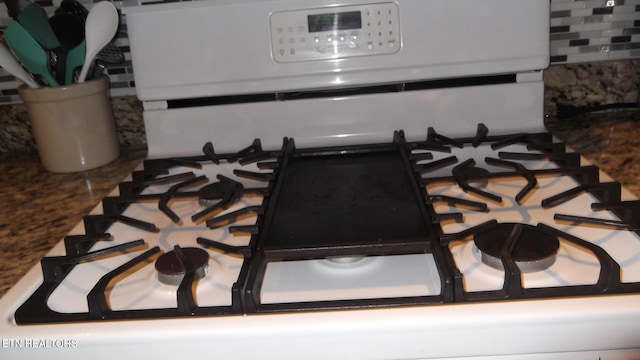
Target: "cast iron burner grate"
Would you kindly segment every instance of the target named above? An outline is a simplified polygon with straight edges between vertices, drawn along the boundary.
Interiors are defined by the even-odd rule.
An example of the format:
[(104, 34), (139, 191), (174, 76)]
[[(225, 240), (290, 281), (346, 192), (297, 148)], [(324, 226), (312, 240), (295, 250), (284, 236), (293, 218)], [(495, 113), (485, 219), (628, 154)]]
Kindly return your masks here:
[[(591, 205), (593, 211), (609, 211), (619, 219), (607, 221), (561, 213), (555, 214), (555, 219), (580, 225), (603, 227), (639, 234), (640, 201), (622, 201), (620, 184), (612, 182), (600, 183), (598, 168), (580, 165), (580, 155), (566, 152), (565, 145), (554, 143), (549, 133), (491, 136), (485, 126), (479, 125), (475, 137), (451, 139), (430, 128), (424, 141), (407, 141), (402, 131), (396, 132), (391, 143), (297, 150), (293, 140), (285, 138), (279, 151), (263, 151), (259, 139), (236, 154), (216, 154), (212, 143), (205, 144), (202, 155), (145, 161), (143, 170), (132, 173), (132, 180), (119, 184), (119, 195), (105, 198), (102, 202), (103, 214), (85, 216), (85, 234), (67, 236), (64, 240), (66, 255), (42, 258), (43, 282), (14, 314), (18, 324), (104, 320), (148, 319), (162, 317), (214, 316), (268, 312), (440, 304), (475, 301), (632, 293), (640, 292), (640, 283), (622, 283), (619, 264), (599, 246), (542, 223), (535, 225), (535, 231), (589, 250), (594, 254), (601, 267), (596, 284), (547, 288), (524, 288), (515, 249), (522, 233), (534, 231), (531, 226), (514, 223), (505, 225), (494, 219), (456, 233), (444, 233), (442, 223), (448, 221), (464, 222), (462, 212), (437, 213), (434, 206), (439, 203), (485, 213), (491, 211), (484, 201), (501, 202), (501, 197), (485, 188), (490, 181), (515, 177), (525, 179), (526, 184), (515, 197), (518, 203), (535, 191), (538, 177), (571, 176), (579, 185), (543, 200), (540, 206), (549, 211), (583, 193), (588, 193), (598, 200)], [(396, 255), (401, 254), (430, 254), (437, 267), (440, 289), (437, 295), (262, 304), (260, 293), (267, 265), (272, 262), (323, 258)], [(202, 249), (216, 248), (226, 256), (240, 257), (243, 264), (230, 290), (231, 306), (199, 306), (194, 286), (204, 271), (204, 264), (196, 264), (178, 247), (163, 250), (156, 246), (150, 249), (145, 240), (119, 241), (118, 245), (95, 249), (96, 244), (114, 240), (109, 231), (114, 224), (122, 224), (150, 233), (160, 231), (154, 223), (124, 216), (126, 208), (135, 203), (155, 203), (162, 214), (178, 225), (184, 221), (171, 208), (183, 201), (201, 201), (207, 209), (191, 215), (191, 221), (205, 228), (215, 230), (227, 225), (225, 232), (250, 234), (248, 245), (236, 246), (203, 237), (194, 239)], [(164, 251), (174, 251), (181, 271), (177, 284), (176, 307), (114, 311), (109, 302), (109, 289), (123, 277), (162, 257)], [(500, 290), (467, 292), (464, 286), (464, 276), (456, 264), (449, 246), (453, 241), (464, 242), (496, 231), (502, 235), (501, 246), (491, 247), (494, 258), (504, 270), (504, 284)], [(131, 258), (98, 280), (86, 297), (88, 312), (64, 313), (52, 310), (48, 304), (49, 297), (77, 265), (125, 255)], [(485, 171), (472, 162), (451, 155), (434, 161), (433, 153), (448, 154), (454, 148), (486, 145), (498, 152), (484, 161), (505, 170)], [(263, 187), (247, 188), (233, 178), (219, 174), (214, 180), (199, 176), (188, 170), (222, 162), (238, 164), (233, 177), (252, 179), (262, 183)], [(428, 193), (427, 185), (444, 180), (480, 197), (477, 201)], [(249, 194), (260, 194), (263, 203), (221, 214)], [(553, 162), (559, 167), (531, 171), (518, 161), (528, 159)], [(523, 144), (535, 153), (497, 151), (512, 144)], [(235, 223), (248, 214), (256, 216), (255, 224), (245, 225)], [(158, 193), (144, 192), (157, 184), (169, 185), (168, 190)], [(456, 169), (443, 176), (430, 174), (449, 167)], [(256, 164), (259, 172), (242, 169), (246, 164)], [(358, 213), (354, 222), (342, 221)]]

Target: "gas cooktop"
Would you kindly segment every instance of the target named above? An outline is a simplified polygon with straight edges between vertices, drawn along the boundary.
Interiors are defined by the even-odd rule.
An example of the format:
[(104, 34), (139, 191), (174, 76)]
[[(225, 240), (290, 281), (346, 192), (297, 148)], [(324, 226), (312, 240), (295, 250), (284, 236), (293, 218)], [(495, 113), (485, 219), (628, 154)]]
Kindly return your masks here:
[(227, 315), (307, 310), (350, 309), (411, 305), (430, 306), (449, 303), (630, 293), (640, 292), (640, 225), (637, 221), (640, 202), (632, 198), (615, 182), (600, 178), (600, 172), (545, 132), (492, 136), (487, 127), (479, 123), (475, 137), (450, 138), (430, 128), (424, 141), (407, 141), (402, 131), (395, 132), (388, 143), (333, 147), (297, 148), (294, 139), (284, 137), (281, 150), (264, 151), (259, 140), (234, 154), (217, 154), (213, 143), (204, 144), (200, 155), (148, 160), (114, 191), (41, 263), (43, 282), (14, 314), (18, 324)]

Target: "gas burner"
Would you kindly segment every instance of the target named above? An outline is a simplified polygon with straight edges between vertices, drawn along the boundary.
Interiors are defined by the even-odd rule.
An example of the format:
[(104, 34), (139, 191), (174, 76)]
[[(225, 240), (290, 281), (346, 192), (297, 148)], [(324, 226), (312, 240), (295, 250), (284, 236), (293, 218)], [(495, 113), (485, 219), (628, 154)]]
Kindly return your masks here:
[(158, 280), (164, 284), (171, 285), (179, 285), (187, 272), (194, 271), (196, 279), (200, 279), (205, 276), (208, 265), (209, 255), (205, 250), (191, 247), (183, 248), (176, 246), (173, 251), (168, 252), (160, 256), (155, 263), (155, 267), (158, 273)]
[(325, 258), (318, 262), (320, 266), (326, 269), (332, 269), (340, 271), (352, 271), (361, 270), (365, 269), (368, 265), (374, 263), (378, 257), (374, 256), (338, 256), (336, 257), (329, 257)]
[[(499, 203), (502, 202), (502, 197), (482, 190), (479, 190), (488, 186), (488, 179), (482, 178), (484, 176), (491, 173), (487, 170), (482, 168), (476, 167), (476, 162), (472, 157), (456, 166), (452, 170), (453, 177), (461, 188), (466, 192), (471, 192), (481, 196)], [(473, 179), (479, 177), (481, 179)], [(471, 186), (472, 182), (475, 186)]]
[(209, 206), (220, 203), (228, 203), (236, 190), (242, 189), (242, 184), (222, 175), (217, 175), (220, 181), (211, 183), (204, 186), (200, 189), (199, 202), (200, 205), (205, 206)]
[(488, 177), (491, 173), (490, 171), (484, 168), (479, 167), (473, 165), (462, 168), (461, 170), (463, 174), (464, 178), (469, 179), (477, 178), (479, 179), (469, 180), (469, 183), (474, 185), (476, 189), (477, 188), (486, 188), (489, 182)]
[(199, 191), (199, 204), (207, 208), (192, 216), (192, 221), (197, 223), (218, 211), (226, 208), (234, 202), (238, 195), (238, 191), (240, 191), (244, 188), (242, 184), (234, 180), (222, 175), (217, 175), (219, 182), (210, 183), (202, 187)]
[(531, 225), (511, 223), (501, 223), (494, 227), (474, 235), (474, 243), (480, 252), (482, 262), (496, 269), (503, 270), (503, 260), (505, 253), (509, 254), (520, 270), (522, 272), (527, 273), (545, 270), (554, 264), (559, 246), (559, 241), (557, 237), (551, 234), (545, 232)]
[(327, 257), (326, 260), (334, 264), (347, 265), (357, 263), (365, 259), (365, 256), (350, 256), (346, 257)]

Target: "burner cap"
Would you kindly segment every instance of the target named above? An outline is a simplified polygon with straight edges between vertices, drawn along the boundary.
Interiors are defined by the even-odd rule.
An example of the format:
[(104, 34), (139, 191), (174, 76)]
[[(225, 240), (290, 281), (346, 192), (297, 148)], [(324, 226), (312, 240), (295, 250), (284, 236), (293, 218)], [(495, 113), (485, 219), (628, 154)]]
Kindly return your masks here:
[[(530, 225), (522, 224), (522, 230), (511, 253), (511, 256), (521, 271), (525, 273), (545, 270), (549, 267), (554, 264), (559, 246), (559, 241), (557, 237), (541, 230), (534, 226)], [(482, 262), (489, 266), (501, 270), (503, 269), (501, 258), (501, 253), (509, 236), (517, 224), (513, 223), (503, 223), (488, 231), (474, 235), (474, 242), (481, 254)]]
[[(179, 285), (183, 278), (187, 270), (175, 249), (162, 255), (158, 258), (155, 264), (155, 267), (158, 273), (158, 278), (160, 282), (169, 285)], [(186, 248), (180, 248), (180, 249), (184, 255), (193, 266), (195, 270), (195, 275), (196, 279), (201, 279), (206, 275), (206, 271), (208, 267), (209, 254), (204, 250), (199, 248), (188, 247)]]
[[(479, 177), (489, 175), (492, 173), (487, 169), (475, 166), (466, 166), (461, 169), (462, 173), (463, 173), (465, 178), (470, 179), (474, 177)], [(473, 183), (476, 188), (486, 188), (489, 182), (488, 178), (482, 178), (484, 179), (470, 180), (469, 179), (469, 183)]]
[(228, 201), (228, 199), (233, 193), (235, 188), (233, 183), (223, 182), (216, 182), (205, 185), (199, 191), (200, 194), (198, 198), (199, 200), (199, 204), (203, 206), (211, 206), (223, 202)]

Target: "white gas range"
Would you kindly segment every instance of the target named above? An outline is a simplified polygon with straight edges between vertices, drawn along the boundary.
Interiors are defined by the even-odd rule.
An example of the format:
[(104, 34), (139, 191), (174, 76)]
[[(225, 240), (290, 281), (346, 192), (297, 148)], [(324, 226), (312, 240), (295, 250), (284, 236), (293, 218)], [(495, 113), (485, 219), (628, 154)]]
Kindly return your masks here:
[(299, 358), (428, 359), (432, 358), (623, 359), (640, 357), (640, 239), (636, 218), (638, 203), (630, 194), (544, 132), (542, 71), (548, 64), (548, 1), (402, 0), (383, 2), (304, 0), (247, 0), (168, 3), (125, 8), (139, 98), (144, 102), (150, 158), (115, 190), (0, 301), (2, 358), (68, 357), (211, 356), (218, 358)]

